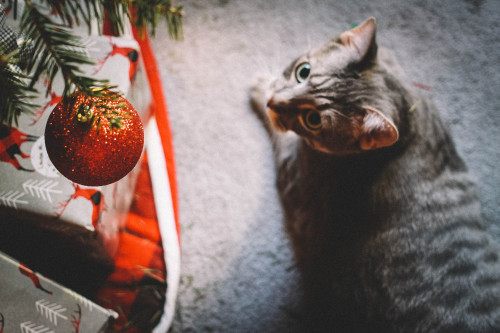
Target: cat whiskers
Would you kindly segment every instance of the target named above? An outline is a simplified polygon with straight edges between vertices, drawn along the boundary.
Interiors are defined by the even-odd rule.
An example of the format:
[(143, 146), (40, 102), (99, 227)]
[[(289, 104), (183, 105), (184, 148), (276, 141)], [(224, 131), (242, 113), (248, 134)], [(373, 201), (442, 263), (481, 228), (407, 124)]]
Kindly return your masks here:
[(259, 69), (260, 75), (258, 76), (263, 76), (268, 78), (272, 78), (276, 77), (279, 71), (279, 70), (276, 66), (272, 66), (270, 65), (268, 60), (266, 59), (261, 55), (257, 54), (255, 57), (255, 62), (257, 65)]
[(339, 111), (334, 109), (331, 109), (330, 111), (339, 116), (343, 117), (347, 119), (351, 119), (350, 118)]
[(410, 107), (409, 112), (409, 113), (413, 113), (419, 105), (421, 102), (421, 100), (418, 100)]

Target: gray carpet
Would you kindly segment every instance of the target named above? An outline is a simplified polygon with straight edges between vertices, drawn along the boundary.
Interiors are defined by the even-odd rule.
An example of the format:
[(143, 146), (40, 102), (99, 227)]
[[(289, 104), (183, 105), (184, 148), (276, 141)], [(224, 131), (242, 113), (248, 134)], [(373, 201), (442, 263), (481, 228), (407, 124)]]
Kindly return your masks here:
[(477, 181), (485, 217), (496, 237), (500, 241), (500, 113), (497, 97), (500, 91), (500, 0), (403, 1), (393, 0), (308, 1), (300, 0), (209, 0), (183, 0), (185, 41), (173, 42), (165, 36), (157, 36), (153, 42), (163, 81), (174, 136), (182, 229), (182, 275), (176, 315), (171, 332), (295, 332), (301, 314), (299, 279), (282, 226), (282, 214), (276, 191), (271, 149), (265, 132), (248, 105), (248, 91), (258, 71), (279, 71), (306, 48), (326, 40), (370, 16), (376, 16), (378, 24), (378, 43), (393, 48), (412, 80), (432, 88), (427, 94), (435, 100), (451, 130), (459, 149)]

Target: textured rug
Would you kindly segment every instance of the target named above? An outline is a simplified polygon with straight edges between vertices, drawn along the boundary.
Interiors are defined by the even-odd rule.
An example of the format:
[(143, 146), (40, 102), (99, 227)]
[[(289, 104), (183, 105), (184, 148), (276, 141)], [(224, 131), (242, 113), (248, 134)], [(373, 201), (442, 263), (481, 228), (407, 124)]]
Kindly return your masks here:
[(271, 148), (264, 130), (252, 112), (248, 102), (248, 92), (257, 73), (267, 71), (277, 72), (307, 48), (330, 38), (371, 16), (376, 16), (378, 25), (377, 42), (393, 49), (410, 78), (428, 89), (425, 93), (433, 98), (450, 128), (459, 150), (477, 181), (484, 214), (492, 232), (500, 240), (500, 128), (500, 112), (497, 98), (500, 87), (500, 1), (494, 0), (423, 1), (354, 0), (350, 1), (256, 0), (183, 0), (185, 41), (173, 42), (166, 36), (157, 36), (152, 41), (162, 76), (173, 134), (177, 166), (180, 218), (182, 229), (182, 272), (175, 319), (171, 332), (295, 332), (301, 311), (299, 278), (282, 224), (283, 217), (276, 191)]

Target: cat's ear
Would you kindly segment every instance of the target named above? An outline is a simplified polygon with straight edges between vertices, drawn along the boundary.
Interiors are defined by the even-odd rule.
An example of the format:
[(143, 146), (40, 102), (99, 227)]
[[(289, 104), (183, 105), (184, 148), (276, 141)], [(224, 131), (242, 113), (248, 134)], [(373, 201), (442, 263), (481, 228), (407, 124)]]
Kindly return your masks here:
[(361, 128), (359, 139), (360, 146), (362, 150), (371, 150), (391, 146), (398, 140), (399, 134), (395, 124), (386, 116), (377, 109), (370, 107), (365, 107), (365, 111), (366, 111)]
[(358, 62), (364, 60), (366, 56), (370, 54), (372, 50), (376, 47), (375, 43), (376, 27), (376, 22), (375, 18), (371, 17), (359, 25), (354, 28), (344, 32), (340, 36), (340, 40), (342, 44), (352, 49), (353, 53), (354, 60)]

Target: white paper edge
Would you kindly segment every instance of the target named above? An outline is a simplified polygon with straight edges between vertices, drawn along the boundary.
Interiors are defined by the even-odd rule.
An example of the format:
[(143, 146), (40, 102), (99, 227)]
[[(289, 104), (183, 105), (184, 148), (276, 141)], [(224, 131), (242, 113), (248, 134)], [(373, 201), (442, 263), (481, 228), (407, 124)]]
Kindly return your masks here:
[(176, 227), (170, 186), (164, 152), (159, 132), (156, 121), (153, 118), (149, 123), (146, 132), (146, 148), (148, 155), (148, 163), (151, 176), (154, 199), (162, 242), (167, 272), (167, 288), (164, 312), (158, 324), (153, 331), (155, 333), (164, 333), (168, 331), (173, 320), (180, 277), (180, 246)]

